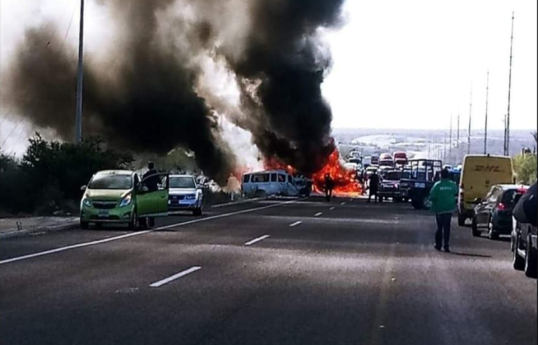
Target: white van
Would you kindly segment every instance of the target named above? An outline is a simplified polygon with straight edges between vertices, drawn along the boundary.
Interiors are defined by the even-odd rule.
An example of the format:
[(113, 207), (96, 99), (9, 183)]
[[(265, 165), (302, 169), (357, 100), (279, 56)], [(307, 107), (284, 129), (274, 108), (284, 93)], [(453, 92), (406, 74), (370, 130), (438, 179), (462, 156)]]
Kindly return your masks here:
[(270, 170), (268, 171), (262, 171), (251, 173), (247, 173), (243, 175), (242, 184), (242, 192), (248, 197), (262, 197), (274, 195), (295, 196), (299, 195), (300, 193), (299, 187), (295, 183), (293, 177), (284, 170)]

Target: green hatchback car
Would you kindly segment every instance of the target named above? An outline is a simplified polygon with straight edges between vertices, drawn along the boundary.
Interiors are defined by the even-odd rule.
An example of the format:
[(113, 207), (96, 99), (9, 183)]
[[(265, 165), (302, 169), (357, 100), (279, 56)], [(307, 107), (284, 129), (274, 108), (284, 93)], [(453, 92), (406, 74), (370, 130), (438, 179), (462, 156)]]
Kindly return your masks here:
[(95, 173), (87, 185), (82, 187), (84, 194), (81, 200), (80, 209), (80, 225), (82, 229), (87, 229), (90, 223), (100, 226), (105, 223), (126, 223), (130, 229), (136, 229), (142, 221), (149, 217), (159, 217), (168, 215), (169, 177), (167, 173), (155, 174), (141, 180), (136, 172), (128, 170), (108, 170)]

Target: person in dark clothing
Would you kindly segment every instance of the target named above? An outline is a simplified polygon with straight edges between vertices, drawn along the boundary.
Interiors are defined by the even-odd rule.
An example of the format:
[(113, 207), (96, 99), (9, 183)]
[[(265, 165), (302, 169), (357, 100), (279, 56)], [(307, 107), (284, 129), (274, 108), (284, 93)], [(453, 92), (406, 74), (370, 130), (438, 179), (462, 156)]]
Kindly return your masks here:
[[(147, 187), (147, 191), (149, 192), (153, 192), (158, 190), (158, 185), (160, 181), (157, 170), (156, 170), (153, 162), (149, 162), (148, 165), (148, 171), (144, 174), (142, 179), (143, 181), (143, 185)], [(155, 218), (153, 217), (148, 217), (147, 220), (147, 225), (152, 229), (155, 225)]]
[(144, 184), (148, 189), (150, 192), (159, 190), (158, 189), (158, 183), (160, 182), (159, 177), (155, 174), (159, 174), (155, 168), (153, 162), (149, 162), (148, 165), (148, 170), (143, 176)]
[(370, 202), (371, 200), (372, 195), (374, 195), (374, 200), (377, 204), (378, 197), (378, 193), (379, 177), (376, 170), (374, 170), (372, 175), (370, 176), (369, 181), (369, 196), (367, 202)]
[(326, 174), (325, 177), (325, 188), (326, 198), (329, 203), (331, 198), (332, 197), (332, 193), (334, 188), (334, 181), (329, 174)]

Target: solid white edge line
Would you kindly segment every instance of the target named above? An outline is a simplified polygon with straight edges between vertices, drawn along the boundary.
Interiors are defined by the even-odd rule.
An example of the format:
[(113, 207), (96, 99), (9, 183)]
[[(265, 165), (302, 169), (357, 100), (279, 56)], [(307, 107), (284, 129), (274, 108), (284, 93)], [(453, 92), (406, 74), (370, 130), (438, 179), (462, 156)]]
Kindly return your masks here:
[(193, 266), (193, 267), (178, 273), (167, 278), (161, 280), (154, 283), (150, 284), (150, 287), (159, 287), (170, 282), (197, 271), (201, 269), (203, 267), (197, 266)]
[(301, 198), (281, 203), (248, 209), (236, 212), (213, 216), (175, 224), (164, 226), (158, 228), (112, 237), (104, 239), (72, 245), (53, 249), (41, 252), (3, 260), (0, 261), (0, 265), (19, 261), (42, 256), (56, 253), (72, 249), (105, 243), (130, 237), (142, 235), (152, 232), (196, 223), (221, 218), (227, 217), (239, 214), (254, 212), (255, 211), (270, 208), (288, 204), (305, 199), (306, 198)]
[(313, 215), (316, 217), (323, 215), (322, 214), (322, 212), (319, 212)]
[(263, 235), (263, 236), (256, 238), (248, 242), (244, 243), (245, 246), (249, 246), (261, 241), (265, 239), (271, 237), (268, 235)]
[(289, 225), (290, 227), (294, 227), (301, 224), (303, 222), (301, 221), (297, 221)]
[(32, 258), (51, 254), (68, 250), (99, 244), (105, 243), (126, 238), (145, 234), (151, 232), (150, 230), (144, 231), (117, 236), (95, 241), (82, 243), (54, 249), (36, 253), (13, 258), (7, 259), (0, 261), (0, 264), (4, 264), (23, 260)]

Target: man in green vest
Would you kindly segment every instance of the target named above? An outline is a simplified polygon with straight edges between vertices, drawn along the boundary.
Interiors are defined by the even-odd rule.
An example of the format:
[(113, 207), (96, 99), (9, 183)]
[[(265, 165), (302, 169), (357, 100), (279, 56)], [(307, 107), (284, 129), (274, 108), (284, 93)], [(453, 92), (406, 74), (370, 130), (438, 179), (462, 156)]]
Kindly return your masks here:
[(441, 180), (435, 183), (430, 192), (431, 210), (436, 213), (437, 230), (435, 234), (435, 241), (434, 248), (437, 250), (441, 250), (442, 244), (445, 251), (450, 252), (449, 242), (450, 238), (451, 220), (453, 212), (456, 208), (455, 197), (458, 193), (458, 186), (449, 179), (449, 172), (446, 168), (441, 171)]

